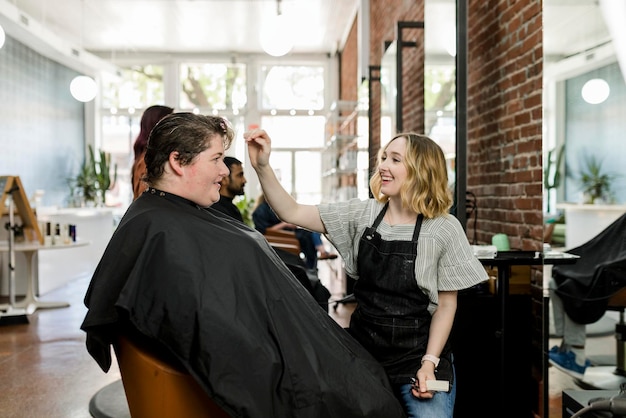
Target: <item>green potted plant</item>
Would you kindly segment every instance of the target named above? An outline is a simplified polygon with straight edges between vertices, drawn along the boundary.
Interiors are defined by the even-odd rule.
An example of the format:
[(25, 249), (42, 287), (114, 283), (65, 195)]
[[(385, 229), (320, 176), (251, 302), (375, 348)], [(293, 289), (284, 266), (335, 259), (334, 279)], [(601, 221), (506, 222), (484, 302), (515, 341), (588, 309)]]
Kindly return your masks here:
[(252, 220), (252, 211), (254, 206), (255, 200), (244, 195), (238, 198), (235, 202), (235, 204), (241, 213), (244, 221), (249, 227), (254, 227), (254, 224)]
[(111, 168), (111, 154), (101, 150), (98, 153), (99, 157), (96, 161), (94, 150), (90, 144), (88, 147), (88, 157), (80, 169), (78, 175), (73, 179), (69, 179), (70, 193), (70, 199), (76, 204), (77, 199), (86, 204), (92, 203), (96, 205), (105, 203), (105, 192), (114, 187), (117, 177), (117, 163)]
[[(92, 170), (95, 174), (95, 180), (98, 193), (102, 203), (105, 201), (105, 192), (113, 188), (117, 179), (117, 164), (114, 164), (113, 169), (111, 169), (111, 154), (101, 150), (99, 152), (99, 157), (97, 161), (94, 157), (94, 152), (91, 146), (89, 146), (90, 158)], [(114, 175), (110, 175), (112, 171)]]
[(602, 161), (593, 155), (585, 154), (583, 161), (583, 167), (580, 174), (579, 180), (581, 184), (584, 196), (584, 203), (594, 204), (598, 200), (609, 203), (613, 200), (611, 184), (615, 177), (613, 174), (603, 172), (602, 167)]

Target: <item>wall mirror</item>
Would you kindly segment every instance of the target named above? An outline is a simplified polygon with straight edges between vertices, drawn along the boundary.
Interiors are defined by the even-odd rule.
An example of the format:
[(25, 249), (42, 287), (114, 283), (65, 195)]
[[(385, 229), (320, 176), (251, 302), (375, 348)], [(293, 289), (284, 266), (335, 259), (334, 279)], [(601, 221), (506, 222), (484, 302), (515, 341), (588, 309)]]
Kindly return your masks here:
[[(594, 236), (610, 223), (608, 217), (605, 221), (599, 209), (612, 212), (611, 221), (626, 210), (626, 172), (623, 167), (623, 155), (615, 150), (623, 148), (623, 133), (626, 129), (626, 122), (622, 116), (626, 110), (626, 86), (623, 69), (626, 64), (626, 31), (622, 22), (626, 16), (626, 3), (612, 0), (582, 0), (570, 3), (557, 0), (545, 0), (544, 5), (544, 108), (543, 146), (545, 179), (544, 212), (548, 221), (566, 225), (555, 236), (555, 243), (570, 248), (582, 244)], [(570, 218), (585, 216), (585, 223), (593, 226), (584, 231), (567, 222), (568, 214)], [(580, 205), (591, 204), (581, 216)], [(582, 178), (589, 174), (587, 181)]]
[[(457, 50), (457, 0), (425, 0), (424, 23), (425, 59), (424, 68), (424, 85), (425, 133), (441, 146), (446, 156), (450, 186), (455, 192), (456, 207), (459, 207), (459, 196), (465, 196), (465, 176), (457, 172), (457, 117), (456, 88), (457, 80), (456, 76), (457, 68), (456, 54)], [(465, 216), (456, 213), (461, 223), (465, 226)], [(465, 212), (464, 197), (460, 209)], [(460, 168), (465, 169), (464, 163)]]
[[(626, 211), (626, 170), (623, 166), (623, 138), (626, 126), (623, 116), (626, 111), (626, 85), (624, 81), (626, 58), (626, 33), (623, 22), (626, 17), (626, 3), (622, 1), (602, 0), (579, 0), (575, 1), (545, 0), (543, 4), (544, 50), (543, 123), (544, 215), (553, 232), (549, 239), (553, 247), (573, 248), (586, 242)], [(606, 356), (615, 362), (613, 331), (617, 316), (615, 312), (607, 312), (602, 320), (587, 329), (586, 357), (591, 358), (596, 355)], [(582, 181), (583, 172), (589, 173), (594, 163), (598, 176), (607, 175), (611, 178), (609, 192), (591, 194)], [(549, 392), (559, 392), (563, 389), (575, 388), (562, 373), (550, 372), (548, 382)], [(582, 382), (590, 388), (603, 388), (589, 378), (595, 376), (610, 381), (610, 377), (595, 373), (585, 373)], [(550, 309), (550, 330), (552, 336), (556, 336), (553, 313)], [(593, 343), (603, 330), (608, 336), (599, 344)], [(559, 337), (550, 341), (549, 347), (562, 341)], [(550, 267), (546, 266), (544, 275), (551, 275)], [(608, 351), (597, 352), (599, 346), (606, 347)]]

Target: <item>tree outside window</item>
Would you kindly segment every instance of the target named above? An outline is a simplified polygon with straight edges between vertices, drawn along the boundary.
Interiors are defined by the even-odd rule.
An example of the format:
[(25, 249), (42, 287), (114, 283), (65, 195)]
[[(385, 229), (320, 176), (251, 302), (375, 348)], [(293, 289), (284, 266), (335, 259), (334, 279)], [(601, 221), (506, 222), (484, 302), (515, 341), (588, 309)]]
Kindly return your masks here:
[(181, 90), (179, 107), (182, 109), (217, 110), (237, 111), (245, 107), (247, 103), (246, 82), (246, 65), (233, 63), (182, 63), (180, 67), (180, 82)]

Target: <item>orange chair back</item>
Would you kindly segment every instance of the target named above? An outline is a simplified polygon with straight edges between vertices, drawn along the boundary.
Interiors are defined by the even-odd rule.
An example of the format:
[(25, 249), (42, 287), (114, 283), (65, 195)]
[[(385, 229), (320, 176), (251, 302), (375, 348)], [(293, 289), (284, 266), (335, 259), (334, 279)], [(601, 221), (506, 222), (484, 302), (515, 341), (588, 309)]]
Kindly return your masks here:
[(125, 337), (120, 337), (115, 348), (131, 418), (152, 418), (156, 417), (165, 418), (193, 418), (198, 417), (225, 418), (229, 417), (206, 393), (190, 374), (171, 366)]

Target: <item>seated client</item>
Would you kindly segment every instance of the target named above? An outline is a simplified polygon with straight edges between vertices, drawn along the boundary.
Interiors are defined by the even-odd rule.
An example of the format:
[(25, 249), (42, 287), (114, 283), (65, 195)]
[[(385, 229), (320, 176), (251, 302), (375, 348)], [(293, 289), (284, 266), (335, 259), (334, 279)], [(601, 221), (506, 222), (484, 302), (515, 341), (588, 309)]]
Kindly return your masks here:
[(232, 417), (403, 417), (403, 410), (393, 394), (384, 371), (377, 361), (324, 312), (281, 260), (260, 233), (240, 222), (207, 208), (220, 199), (219, 183), (229, 172), (222, 159), (233, 137), (233, 130), (224, 118), (175, 112), (160, 121), (150, 134), (145, 159), (149, 189), (132, 203), (113, 235), (91, 280), (85, 299), (88, 311), (80, 328), (87, 333), (87, 349), (106, 373), (111, 365), (111, 346), (120, 332), (129, 332), (150, 343), (185, 367), (211, 398)]

